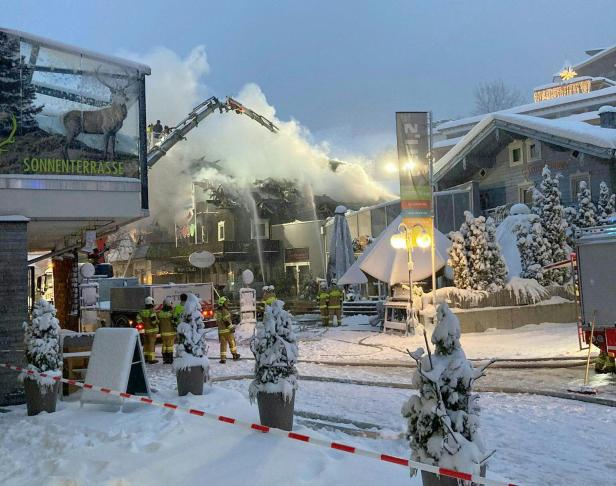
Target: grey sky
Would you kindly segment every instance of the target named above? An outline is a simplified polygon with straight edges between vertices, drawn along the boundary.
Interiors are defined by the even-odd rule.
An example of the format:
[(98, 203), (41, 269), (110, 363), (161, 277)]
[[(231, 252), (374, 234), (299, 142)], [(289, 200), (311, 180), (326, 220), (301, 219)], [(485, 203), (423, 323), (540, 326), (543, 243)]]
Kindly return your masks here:
[(437, 119), (468, 115), (473, 109), (473, 87), (480, 81), (500, 78), (530, 97), (532, 87), (549, 82), (552, 74), (568, 61), (576, 62), (585, 58), (585, 49), (615, 44), (616, 0), (558, 0), (374, 1), (344, 0), (292, 1), (252, 0), (238, 1), (108, 0), (104, 1), (60, 0), (49, 1), (5, 0), (0, 24), (113, 55), (122, 50), (144, 53), (154, 46), (164, 45), (184, 57), (195, 45), (205, 44), (211, 71), (205, 82), (219, 95), (233, 94), (248, 81), (259, 84), (282, 118), (295, 117), (311, 130), (318, 140), (329, 139), (336, 148), (373, 153), (394, 140), (394, 111), (432, 109)]

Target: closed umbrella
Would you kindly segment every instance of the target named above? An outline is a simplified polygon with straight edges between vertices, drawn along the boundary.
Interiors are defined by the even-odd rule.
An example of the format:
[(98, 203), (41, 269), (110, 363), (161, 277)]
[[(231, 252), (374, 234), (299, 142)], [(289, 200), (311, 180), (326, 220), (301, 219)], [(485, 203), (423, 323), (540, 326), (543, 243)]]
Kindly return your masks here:
[[(391, 285), (402, 283), (408, 283), (407, 249), (396, 249), (391, 246), (390, 237), (398, 232), (398, 228), (402, 221), (402, 217), (398, 216), (381, 234), (378, 238), (364, 254), (359, 266), (362, 271), (378, 279)], [(425, 248), (414, 247), (412, 253), (414, 267), (411, 277), (413, 281), (422, 280), (432, 275), (431, 254), (431, 247)], [(446, 266), (447, 256), (447, 251), (451, 244), (450, 240), (438, 230), (434, 228), (435, 252), (435, 272)]]

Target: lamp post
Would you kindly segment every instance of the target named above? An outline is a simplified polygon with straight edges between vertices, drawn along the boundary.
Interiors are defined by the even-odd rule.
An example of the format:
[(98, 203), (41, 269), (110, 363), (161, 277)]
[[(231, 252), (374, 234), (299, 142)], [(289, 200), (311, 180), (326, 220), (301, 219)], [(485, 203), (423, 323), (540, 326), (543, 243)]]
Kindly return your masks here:
[(398, 228), (398, 233), (394, 234), (390, 239), (391, 246), (396, 249), (406, 249), (407, 253), (407, 264), (409, 288), (409, 295), (407, 309), (407, 332), (412, 318), (413, 303), (412, 284), (412, 273), (414, 265), (412, 251), (415, 246), (422, 248), (428, 248), (432, 243), (430, 235), (422, 225), (417, 223), (410, 226), (402, 222)]

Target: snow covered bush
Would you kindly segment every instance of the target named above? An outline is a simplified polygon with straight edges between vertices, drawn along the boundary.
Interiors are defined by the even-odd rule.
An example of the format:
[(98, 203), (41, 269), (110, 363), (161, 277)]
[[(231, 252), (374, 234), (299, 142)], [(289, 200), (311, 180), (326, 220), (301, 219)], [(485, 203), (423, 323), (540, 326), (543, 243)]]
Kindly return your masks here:
[(507, 273), (506, 265), (501, 253), (500, 247), (496, 241), (496, 230), (492, 218), (487, 220), (482, 216), (475, 218), (470, 211), (465, 211), (465, 221), (461, 226), (459, 231), (450, 233), (449, 237), (452, 241), (452, 245), (449, 251), (449, 258), (448, 263), (454, 271), (454, 283), (457, 288), (486, 291), (497, 291), (503, 287)]
[(600, 184), (600, 190), (598, 202), (597, 207), (597, 219), (600, 224), (606, 224), (608, 219), (615, 211), (616, 195), (611, 193), (609, 187), (603, 180)]
[(27, 364), (26, 369), (46, 373), (49, 377), (42, 377), (35, 375), (20, 374), (20, 379), (29, 378), (36, 381), (44, 387), (50, 387), (55, 383), (53, 376), (61, 376), (62, 361), (59, 344), (59, 322), (56, 316), (56, 310), (54, 306), (42, 298), (34, 306), (32, 322), (23, 322), (25, 353)]
[(580, 228), (587, 228), (597, 225), (597, 219), (596, 208), (591, 198), (590, 191), (585, 180), (579, 183), (579, 188), (577, 196), (578, 203), (576, 225)]
[[(543, 236), (549, 253), (545, 255), (550, 257), (551, 261), (544, 261), (542, 265), (566, 260), (568, 256), (567, 238), (566, 234), (568, 225), (564, 213), (564, 209), (561, 203), (561, 193), (559, 187), (560, 174), (553, 176), (547, 165), (542, 169), (542, 180), (539, 187), (533, 194), (533, 205), (532, 212), (539, 216), (543, 232)], [(543, 279), (545, 283), (564, 284), (568, 278), (568, 270), (564, 268), (545, 272)]]
[(250, 348), (255, 357), (255, 377), (249, 388), (249, 394), (251, 402), (255, 400), (259, 392), (272, 393), (282, 393), (286, 400), (291, 400), (294, 392), (297, 388), (297, 371), (296, 366), (298, 355), (298, 346), (292, 326), (291, 314), (283, 309), (284, 301), (277, 300), (270, 306), (266, 306), (263, 323), (257, 325), (256, 332), (251, 341)]
[(177, 327), (177, 335), (176, 354), (173, 364), (174, 371), (185, 370), (191, 367), (200, 366), (207, 372), (209, 368), (209, 362), (207, 356), (208, 349), (205, 337), (205, 328), (201, 311), (201, 301), (193, 294), (188, 294), (181, 323)]
[(563, 214), (564, 218), (567, 223), (567, 227), (565, 232), (566, 236), (566, 242), (569, 247), (572, 248), (574, 247), (574, 240), (575, 234), (577, 230), (576, 222), (577, 214), (577, 208), (570, 206), (564, 208)]
[(412, 460), (438, 466), (479, 475), (480, 467), (491, 454), (486, 453), (486, 448), (479, 429), (479, 408), (476, 395), (472, 393), (473, 382), (484, 375), (484, 370), (489, 364), (481, 368), (474, 368), (467, 359), (459, 341), (460, 335), (459, 321), (446, 304), (439, 304), (436, 314), (436, 326), (431, 339), (436, 348), (434, 354), (427, 353), (421, 348), (409, 355), (418, 363), (412, 379), (413, 385), (419, 390), (419, 395), (412, 396), (402, 407), (402, 414), (408, 421), (406, 437), (410, 444)]
[(543, 229), (539, 216), (535, 214), (531, 214), (526, 221), (522, 221), (514, 226), (514, 231), (516, 235), (522, 270), (519, 276), (524, 279), (534, 279), (540, 283), (544, 283), (544, 274), (543, 267), (552, 261), (551, 253), (547, 242), (543, 234)]

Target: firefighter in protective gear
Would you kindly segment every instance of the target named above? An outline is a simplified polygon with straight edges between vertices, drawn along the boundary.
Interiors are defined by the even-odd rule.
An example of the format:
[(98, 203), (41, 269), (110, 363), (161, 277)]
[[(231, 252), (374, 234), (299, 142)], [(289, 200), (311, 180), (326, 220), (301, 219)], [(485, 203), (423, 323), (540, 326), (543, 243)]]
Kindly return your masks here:
[(599, 356), (595, 360), (595, 371), (598, 373), (612, 373), (616, 372), (615, 358), (610, 356), (605, 352), (601, 350)]
[(337, 281), (334, 279), (332, 282), (332, 287), (329, 292), (328, 311), (329, 321), (330, 325), (335, 326), (333, 325), (339, 326), (341, 325), (342, 315), (342, 307), (343, 293), (337, 285)]
[(275, 286), (271, 285), (263, 288), (265, 289), (263, 290), (267, 289), (264, 294), (263, 296), (264, 304), (267, 305), (271, 306), (273, 302), (277, 300), (275, 292)]
[(183, 293), (180, 296), (180, 303), (175, 306), (173, 310), (173, 322), (175, 327), (179, 326), (178, 325), (181, 321), (182, 316), (184, 312), (184, 308), (187, 300), (187, 294)]
[(153, 364), (158, 362), (155, 358), (155, 346), (157, 335), (159, 331), (157, 314), (154, 308), (154, 299), (149, 296), (145, 298), (145, 308), (138, 312), (136, 321), (143, 325), (144, 333), (144, 356), (147, 363)]
[(218, 308), (215, 314), (215, 318), (218, 326), (218, 333), (220, 344), (220, 363), (222, 364), (226, 363), (226, 356), (227, 344), (228, 344), (234, 361), (237, 360), (241, 357), (237, 352), (234, 334), (234, 330), (231, 317), (231, 313), (228, 309), (228, 299), (225, 297), (221, 297), (218, 301)]
[(317, 296), (319, 307), (321, 317), (322, 325), (326, 327), (329, 325), (328, 305), (329, 299), (329, 293), (327, 289), (326, 283), (324, 281), (320, 283), (320, 290)]
[(162, 344), (162, 351), (163, 363), (168, 364), (173, 364), (173, 355), (175, 339), (176, 334), (174, 320), (174, 311), (171, 300), (168, 298), (164, 300), (162, 309), (158, 313), (158, 318)]

